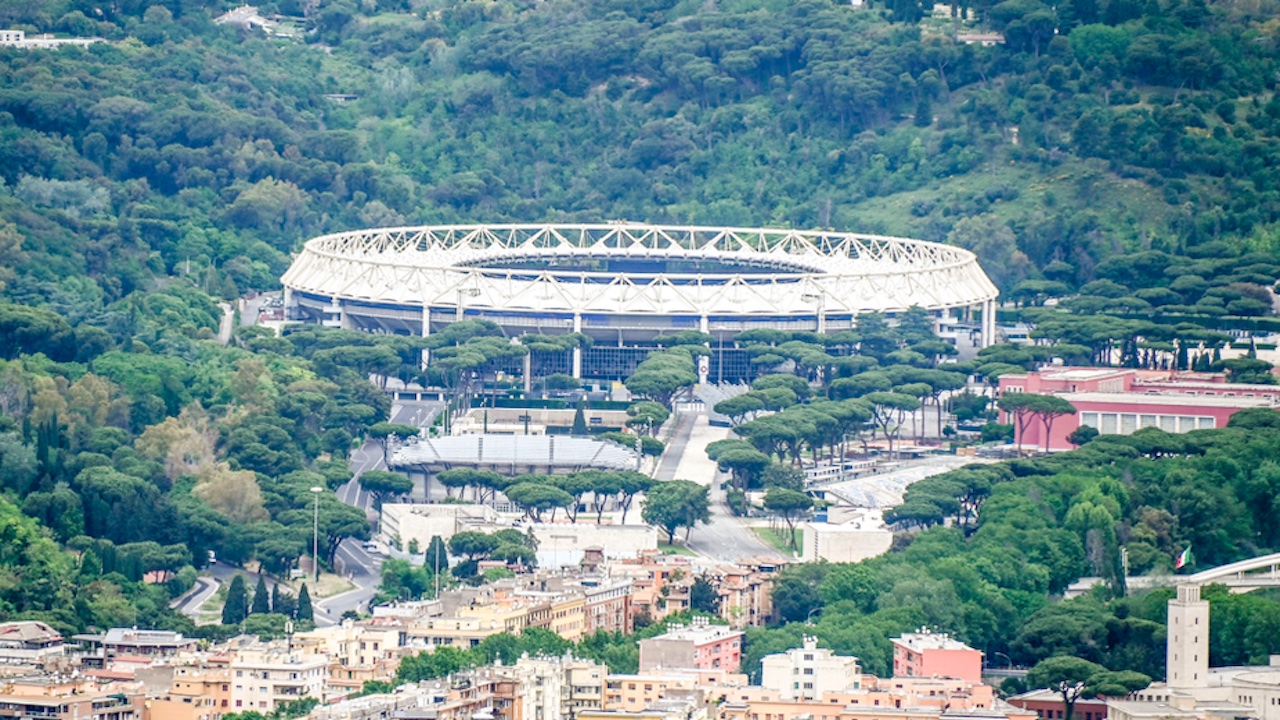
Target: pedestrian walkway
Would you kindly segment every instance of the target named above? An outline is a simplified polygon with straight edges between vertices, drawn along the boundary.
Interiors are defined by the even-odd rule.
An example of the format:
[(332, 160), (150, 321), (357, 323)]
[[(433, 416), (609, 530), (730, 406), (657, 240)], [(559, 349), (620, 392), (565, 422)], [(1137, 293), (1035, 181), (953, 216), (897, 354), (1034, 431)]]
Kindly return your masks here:
[(709, 425), (707, 414), (699, 414), (694, 416), (688, 437), (678, 465), (674, 471), (674, 479), (689, 480), (704, 485), (710, 485), (715, 479), (718, 471), (717, 464), (707, 456), (706, 449), (709, 444), (733, 436), (730, 428)]
[(665, 450), (654, 474), (655, 479), (662, 481), (675, 479), (677, 470), (694, 425), (694, 420), (697, 416), (690, 413), (681, 413), (673, 420), (676, 424), (672, 431)]

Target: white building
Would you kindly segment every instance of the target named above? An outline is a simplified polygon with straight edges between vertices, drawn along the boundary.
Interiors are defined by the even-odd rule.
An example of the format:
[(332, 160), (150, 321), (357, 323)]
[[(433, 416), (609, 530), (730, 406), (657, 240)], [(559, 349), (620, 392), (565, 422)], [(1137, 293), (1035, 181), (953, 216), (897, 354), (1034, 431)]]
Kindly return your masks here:
[(260, 15), (256, 6), (243, 5), (213, 19), (216, 24), (228, 24), (246, 30), (260, 30), (270, 33), (272, 28), (278, 24)]
[(408, 548), (411, 542), (416, 541), (420, 552), (426, 552), (432, 538), (437, 536), (446, 539), (459, 532), (468, 531), (494, 532), (512, 525), (511, 521), (505, 520), (491, 506), (468, 504), (415, 504), (387, 503), (382, 506), (380, 524), (381, 539), (392, 547)]
[(858, 562), (881, 555), (888, 551), (892, 544), (893, 533), (884, 524), (881, 511), (870, 509), (837, 508), (828, 511), (828, 522), (811, 522), (803, 524), (801, 559), (806, 562), (816, 562), (822, 560), (840, 563)]
[(817, 647), (817, 638), (805, 636), (803, 647), (765, 656), (762, 660), (762, 687), (779, 693), (782, 699), (818, 699), (823, 694), (861, 688), (861, 675), (857, 657), (835, 655), (831, 650)]
[(0, 31), (0, 47), (11, 47), (29, 49), (55, 49), (65, 46), (87, 46), (94, 43), (103, 42), (103, 38), (56, 38), (49, 34), (44, 34), (27, 37), (25, 31), (9, 29)]
[(309, 697), (324, 701), (329, 658), (325, 655), (305, 655), (299, 651), (277, 644), (255, 643), (234, 649), (230, 665), (232, 710), (236, 713), (252, 710), (265, 714), (275, 711), (279, 705)]
[(419, 716), (424, 709), (445, 703), (448, 699), (449, 683), (443, 679), (402, 685), (391, 693), (373, 694), (345, 700), (329, 705), (318, 706), (307, 716), (308, 720), (384, 720), (388, 718), (402, 716), (412, 717)]
[(511, 720), (561, 720), (568, 717), (564, 705), (564, 691), (565, 671), (561, 658), (536, 658), (522, 657), (510, 671), (511, 675), (517, 682), (520, 714)]

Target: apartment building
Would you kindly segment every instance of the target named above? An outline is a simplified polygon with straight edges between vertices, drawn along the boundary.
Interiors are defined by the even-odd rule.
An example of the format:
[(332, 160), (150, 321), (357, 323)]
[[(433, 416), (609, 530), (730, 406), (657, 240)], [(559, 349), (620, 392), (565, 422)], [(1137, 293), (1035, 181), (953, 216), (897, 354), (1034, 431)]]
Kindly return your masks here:
[(368, 625), (347, 619), (342, 624), (295, 634), (292, 641), (303, 655), (325, 657), (328, 662), (328, 696), (338, 696), (359, 690), (368, 681), (392, 681), (405, 650), (401, 647), (401, 628), (395, 627)]
[(23, 678), (7, 681), (0, 685), (0, 718), (11, 718), (17, 720), (79, 720), (91, 718), (95, 720), (140, 720), (144, 698), (139, 685), (100, 684), (81, 678), (69, 679), (42, 676), (33, 678)]
[(154, 695), (147, 700), (144, 720), (219, 720), (224, 714), (232, 712), (231, 689), (231, 673), (226, 661), (204, 665), (183, 665), (167, 668), (171, 674), (168, 690)]
[(705, 617), (697, 617), (691, 625), (672, 625), (665, 634), (642, 640), (639, 644), (639, 668), (642, 673), (660, 668), (714, 670), (737, 672), (740, 666), (743, 633), (723, 625), (710, 625)]
[(857, 658), (835, 655), (831, 650), (817, 647), (817, 638), (805, 636), (802, 648), (794, 648), (782, 653), (765, 656), (762, 660), (762, 674), (761, 687), (778, 693), (781, 699), (788, 700), (799, 698), (815, 699), (825, 694), (861, 688), (861, 673)]
[(976, 685), (981, 684), (981, 674), (983, 653), (943, 633), (932, 633), (926, 627), (915, 633), (909, 633), (891, 640), (894, 652), (893, 671), (894, 677), (926, 677), (956, 678)]
[(329, 661), (328, 656), (313, 654), (309, 655), (283, 644), (256, 642), (233, 649), (230, 662), (231, 704), (233, 712), (253, 710), (266, 714), (276, 710), (281, 704), (310, 697), (325, 701)]
[(65, 647), (62, 635), (44, 622), (33, 621), (18, 621), (12, 622), (0, 623), (0, 663), (41, 665), (61, 657), (65, 654)]
[(632, 581), (628, 578), (593, 577), (582, 579), (581, 584), (585, 598), (584, 610), (585, 634), (590, 635), (598, 631), (631, 633), (633, 629), (631, 609)]

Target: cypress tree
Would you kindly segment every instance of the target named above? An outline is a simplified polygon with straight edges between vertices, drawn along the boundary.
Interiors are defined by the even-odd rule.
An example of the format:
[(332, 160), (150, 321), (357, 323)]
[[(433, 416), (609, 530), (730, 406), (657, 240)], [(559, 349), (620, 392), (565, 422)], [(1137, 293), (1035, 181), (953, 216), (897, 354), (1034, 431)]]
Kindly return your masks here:
[(226, 625), (239, 625), (247, 616), (248, 604), (247, 591), (244, 579), (242, 575), (237, 574), (230, 583), (222, 614), (222, 623)]
[(449, 562), (448, 553), (444, 542), (440, 536), (433, 536), (430, 541), (424, 562), (424, 566), (434, 574), (449, 570)]
[(307, 585), (304, 583), (301, 588), (298, 598), (296, 619), (300, 621), (305, 620), (314, 620), (314, 614), (312, 604)]
[(270, 613), (271, 609), (270, 604), (270, 595), (263, 576), (259, 575), (258, 582), (255, 591), (250, 612), (252, 614), (265, 614)]
[(282, 613), (282, 609), (280, 593), (280, 585), (277, 583), (272, 586), (271, 601), (271, 613)]

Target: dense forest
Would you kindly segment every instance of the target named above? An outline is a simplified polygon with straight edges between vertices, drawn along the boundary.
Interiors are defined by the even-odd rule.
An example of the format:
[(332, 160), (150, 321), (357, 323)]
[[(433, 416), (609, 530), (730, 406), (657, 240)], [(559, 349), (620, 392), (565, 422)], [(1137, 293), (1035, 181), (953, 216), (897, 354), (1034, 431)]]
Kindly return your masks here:
[[(912, 0), (855, 7), (824, 1), (485, 2), (478, 0), (339, 0), (316, 7), (288, 0), (261, 4), (263, 14), (280, 13), (293, 38), (267, 37), (211, 22), (227, 5), (213, 0), (121, 1), (45, 0), (0, 7), (0, 23), (22, 28), (105, 37), (113, 42), (55, 52), (2, 49), (0, 89), (1, 264), (9, 269), (7, 296), (22, 303), (54, 305), (77, 322), (163, 277), (185, 277), (215, 296), (273, 287), (300, 239), (318, 231), (411, 222), (634, 219), (661, 222), (842, 228), (946, 240), (977, 249), (987, 269), (1005, 290), (1026, 279), (1062, 282), (1072, 289), (1100, 277), (1097, 265), (1119, 253), (1144, 250), (1218, 261), (1255, 251), (1241, 266), (1272, 263), (1278, 247), (1280, 99), (1272, 94), (1280, 29), (1269, 1), (1209, 4), (1202, 0), (984, 1), (962, 9), (978, 21), (943, 18)], [(986, 48), (953, 40), (967, 26), (1004, 32), (1006, 45)], [(1192, 284), (1147, 302), (1194, 306), (1209, 287)], [(1263, 268), (1240, 282), (1275, 281)], [(1158, 267), (1155, 288), (1170, 284)]]
[[(611, 220), (832, 228), (906, 235), (967, 246), (1053, 349), (995, 347), (966, 368), (981, 380), (1057, 358), (1141, 366), (1219, 367), (1241, 380), (1269, 381), (1265, 362), (1217, 358), (1229, 327), (1266, 326), (1280, 269), (1280, 20), (1275, 0), (1008, 0), (933, 7), (909, 0), (852, 5), (822, 0), (546, 0), (354, 0), (262, 2), (259, 11), (279, 22), (269, 34), (212, 21), (232, 6), (222, 0), (39, 0), (0, 4), (0, 26), (108, 40), (54, 51), (0, 48), (0, 529), (0, 618), (40, 617), (63, 629), (133, 625), (193, 629), (167, 608), (212, 550), (231, 563), (256, 559), (281, 572), (309, 547), (311, 486), (334, 488), (349, 478), (342, 454), (386, 417), (389, 403), (369, 375), (416, 377), (420, 340), (301, 329), (280, 338), (249, 328), (219, 343), (220, 302), (274, 287), (301, 240), (317, 232), (400, 223)], [(1119, 598), (1115, 548), (1125, 543), (1138, 570), (1157, 568), (1187, 542), (1209, 564), (1280, 545), (1270, 513), (1277, 491), (1274, 426), (1255, 418), (1254, 425), (1172, 440), (1161, 435), (1101, 440), (1066, 456), (938, 479), (913, 489), (897, 516), (923, 531), (896, 553), (856, 567), (805, 566), (782, 591), (783, 619), (796, 621), (826, 603), (815, 632), (882, 673), (886, 635), (926, 623), (1029, 663), (1046, 647), (1158, 675), (1159, 598)], [(759, 355), (796, 360), (838, 347), (846, 373), (817, 395), (848, 409), (866, 356), (930, 370), (941, 353), (891, 337), (878, 351), (858, 336), (773, 338)], [(511, 347), (475, 325), (433, 336), (443, 383), (473, 349)], [(1240, 663), (1280, 649), (1272, 625), (1217, 622), (1245, 640), (1219, 646), (1214, 659)], [(368, 536), (364, 515), (323, 494), (320, 520), (326, 561), (343, 538)], [(1111, 578), (1116, 596), (1046, 604), (1086, 571)], [(1214, 613), (1279, 617), (1265, 598), (1219, 598)], [(751, 635), (752, 659), (798, 636), (797, 623)], [(989, 48), (962, 41), (969, 31), (999, 31), (1006, 41)], [(1093, 648), (1031, 635), (1076, 628)]]

